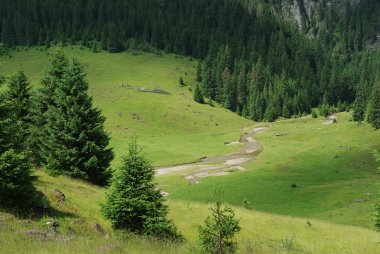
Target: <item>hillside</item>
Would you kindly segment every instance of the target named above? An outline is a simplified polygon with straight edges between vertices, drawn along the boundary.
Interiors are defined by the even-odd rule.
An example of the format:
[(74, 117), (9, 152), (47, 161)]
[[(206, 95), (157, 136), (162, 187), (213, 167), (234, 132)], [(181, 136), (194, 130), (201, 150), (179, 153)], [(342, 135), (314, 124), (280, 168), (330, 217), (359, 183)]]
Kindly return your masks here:
[[(46, 232), (48, 219), (21, 222), (9, 215), (2, 214), (4, 226), (3, 235), (10, 249), (22, 253), (32, 248), (37, 252), (43, 247), (47, 252), (68, 253), (74, 250), (86, 252), (90, 248), (101, 249), (104, 253), (119, 252), (125, 249), (139, 253), (146, 251), (164, 253), (191, 252), (196, 244), (196, 228), (206, 216), (209, 204), (217, 199), (220, 194), (226, 202), (233, 205), (245, 226), (239, 238), (242, 253), (251, 253), (252, 249), (261, 253), (292, 253), (297, 252), (326, 253), (345, 248), (353, 253), (357, 250), (366, 247), (366, 253), (375, 253), (374, 244), (376, 233), (372, 229), (372, 219), (373, 205), (379, 198), (377, 183), (379, 179), (370, 150), (379, 148), (379, 133), (366, 124), (360, 126), (352, 121), (351, 113), (336, 113), (338, 123), (334, 124), (323, 118), (313, 119), (309, 116), (289, 120), (283, 119), (274, 123), (254, 123), (221, 108), (194, 103), (190, 90), (194, 86), (196, 61), (173, 55), (159, 55), (140, 53), (136, 55), (127, 54), (94, 53), (74, 47), (64, 49), (68, 55), (74, 55), (84, 63), (90, 84), (90, 93), (107, 118), (106, 128), (112, 136), (111, 144), (117, 155), (113, 167), (119, 164), (119, 157), (125, 154), (128, 138), (136, 134), (147, 156), (156, 166), (173, 165), (195, 161), (204, 156), (214, 167), (223, 162), (213, 161), (213, 156), (222, 156), (237, 153), (243, 148), (241, 143), (235, 143), (244, 132), (247, 139), (252, 136), (261, 148), (250, 147), (246, 149), (259, 149), (251, 161), (238, 163), (246, 171), (238, 172), (232, 171), (226, 176), (200, 178), (198, 184), (191, 184), (184, 177), (196, 171), (197, 167), (158, 176), (157, 181), (160, 188), (169, 194), (168, 199), (172, 217), (190, 242), (183, 245), (169, 245), (133, 237), (126, 241), (112, 235), (110, 226), (99, 214), (99, 203), (104, 199), (104, 189), (92, 186), (64, 177), (55, 178), (38, 171), (37, 187), (45, 194), (56, 209), (55, 216), (60, 222), (60, 230), (64, 235), (39, 239), (24, 233), (34, 229)], [(0, 57), (0, 74), (10, 74), (22, 68), (30, 78), (34, 87), (38, 87), (55, 47), (47, 51), (37, 48), (14, 51), (10, 57)], [(170, 95), (136, 91), (137, 87), (152, 89), (159, 88), (170, 93)], [(66, 200), (63, 204), (57, 201), (55, 188), (64, 193)], [(315, 241), (320, 238), (327, 239), (329, 234), (338, 236), (336, 241)], [(97, 222), (107, 233), (98, 233), (94, 228)], [(179, 87), (178, 80), (182, 75), (187, 86)], [(85, 219), (85, 226), (76, 223), (79, 216)], [(14, 243), (21, 235), (22, 245)], [(255, 133), (250, 130), (259, 128), (263, 130)], [(346, 226), (323, 222), (319, 220), (342, 224)], [(311, 226), (307, 226), (306, 221), (311, 221)], [(218, 175), (217, 170), (209, 172)]]
[(380, 0), (100, 0), (0, 0), (0, 253), (102, 253), (303, 254), (380, 254), (380, 59)]
[[(10, 253), (126, 253), (193, 253), (196, 249), (196, 230), (209, 213), (208, 204), (192, 203), (181, 201), (167, 201), (171, 211), (171, 216), (189, 241), (183, 244), (168, 244), (152, 241), (131, 235), (125, 238), (114, 234), (110, 229), (110, 225), (101, 218), (98, 204), (104, 199), (104, 190), (81, 182), (64, 177), (57, 178), (48, 176), (42, 172), (37, 172), (38, 177), (37, 188), (45, 193), (52, 206), (56, 209), (55, 217), (59, 224), (55, 232), (49, 231), (47, 223), (52, 220), (48, 218), (43, 218), (39, 220), (19, 220), (8, 214), (0, 213), (0, 233), (2, 249)], [(380, 253), (377, 247), (378, 236), (376, 232), (358, 227), (337, 225), (316, 220), (308, 220), (251, 211), (238, 207), (234, 207), (243, 229), (238, 237), (239, 245), (239, 253), (309, 253), (322, 254), (326, 253), (371, 254)], [(56, 189), (65, 195), (64, 201), (59, 201)]]
[[(218, 107), (213, 108), (207, 105), (201, 105), (193, 101), (190, 89), (194, 87), (197, 62), (188, 58), (179, 57), (174, 55), (164, 55), (160, 56), (145, 53), (134, 55), (126, 53), (114, 54), (103, 52), (95, 54), (75, 46), (74, 49), (64, 48), (69, 56), (74, 56), (85, 65), (90, 85), (90, 93), (94, 98), (95, 105), (101, 108), (107, 118), (106, 129), (112, 136), (111, 144), (118, 158), (126, 152), (127, 142), (132, 135), (136, 134), (145, 151), (154, 164), (158, 166), (176, 164), (195, 161), (202, 157), (226, 153), (234, 149), (223, 145), (226, 141), (238, 138), (240, 134), (240, 128), (252, 125), (252, 122), (238, 116), (229, 113), (225, 110)], [(48, 70), (48, 64), (57, 48), (52, 48), (46, 52), (36, 48), (25, 51), (13, 52), (10, 59), (6, 56), (0, 57), (0, 73), (9, 75), (21, 69), (29, 76), (35, 88), (40, 85), (40, 81)], [(170, 93), (170, 95), (136, 91), (137, 88), (162, 89)], [(182, 75), (187, 85), (181, 88), (177, 82)]]

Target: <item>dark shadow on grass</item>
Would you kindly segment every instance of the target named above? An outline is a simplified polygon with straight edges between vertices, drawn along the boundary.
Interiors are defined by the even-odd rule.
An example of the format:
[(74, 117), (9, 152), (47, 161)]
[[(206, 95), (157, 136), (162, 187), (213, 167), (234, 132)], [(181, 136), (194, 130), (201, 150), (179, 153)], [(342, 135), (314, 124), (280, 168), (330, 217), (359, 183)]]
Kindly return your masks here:
[(72, 213), (61, 211), (52, 206), (44, 194), (34, 189), (34, 195), (30, 195), (33, 197), (32, 204), (27, 206), (24, 206), (21, 204), (14, 206), (9, 205), (0, 207), (1, 212), (9, 213), (13, 215), (19, 219), (25, 219), (38, 220), (44, 217), (60, 218), (73, 217), (71, 218), (79, 217)]

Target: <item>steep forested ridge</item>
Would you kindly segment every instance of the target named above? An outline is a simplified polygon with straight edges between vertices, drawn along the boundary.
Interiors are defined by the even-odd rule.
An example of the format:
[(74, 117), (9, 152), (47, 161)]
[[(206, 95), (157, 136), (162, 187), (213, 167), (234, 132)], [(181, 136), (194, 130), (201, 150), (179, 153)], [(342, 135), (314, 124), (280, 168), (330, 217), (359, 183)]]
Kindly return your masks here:
[(134, 51), (137, 48), (148, 50), (160, 49), (169, 52), (196, 57), (202, 60), (202, 86), (205, 96), (220, 103), (225, 107), (254, 120), (273, 120), (280, 116), (288, 117), (310, 112), (311, 107), (326, 105), (349, 104), (354, 103), (359, 84), (368, 84), (368, 93), (375, 82), (380, 64), (379, 52), (375, 49), (380, 20), (379, 16), (380, 4), (375, 0), (363, 0), (357, 5), (344, 4), (343, 0), (340, 5), (321, 5), (317, 21), (310, 20), (307, 35), (294, 24), (287, 21), (274, 10), (276, 5), (270, 2), (218, 0), (144, 0), (140, 1), (124, 0), (68, 0), (64, 1), (52, 0), (2, 0), (0, 4), (0, 22), (1, 42), (9, 48), (19, 45), (44, 45), (48, 47), (56, 43), (80, 43), (97, 51), (99, 47), (114, 53), (127, 49)]

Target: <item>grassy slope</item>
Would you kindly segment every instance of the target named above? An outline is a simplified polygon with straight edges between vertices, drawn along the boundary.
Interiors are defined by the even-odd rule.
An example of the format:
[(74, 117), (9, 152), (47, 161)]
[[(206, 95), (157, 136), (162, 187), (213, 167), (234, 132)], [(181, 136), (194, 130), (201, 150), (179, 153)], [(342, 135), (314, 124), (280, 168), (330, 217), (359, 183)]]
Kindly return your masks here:
[[(104, 199), (104, 190), (81, 182), (64, 177), (55, 178), (38, 171), (39, 180), (35, 183), (39, 190), (43, 191), (48, 198), (52, 206), (60, 212), (57, 218), (60, 224), (58, 229), (59, 233), (56, 237), (48, 236), (47, 238), (29, 235), (28, 232), (33, 229), (42, 232), (47, 232), (47, 218), (35, 221), (29, 220), (20, 220), (4, 213), (0, 213), (0, 254), (4, 249), (9, 253), (145, 253), (194, 253), (197, 239), (197, 228), (209, 214), (208, 204), (196, 203), (188, 203), (181, 201), (168, 201), (172, 217), (188, 241), (182, 244), (167, 244), (149, 241), (145, 239), (132, 236), (123, 239), (113, 234), (108, 223), (101, 217), (98, 203)], [(240, 253), (322, 253), (345, 253), (349, 254), (366, 253), (380, 253), (377, 247), (378, 236), (376, 232), (358, 227), (337, 225), (316, 220), (311, 220), (311, 226), (306, 225), (307, 220), (246, 210), (242, 208), (233, 207), (241, 221), (242, 230), (238, 237)], [(54, 189), (60, 189), (66, 196), (65, 202), (58, 205)], [(95, 230), (95, 223), (99, 223), (105, 231), (102, 235)], [(81, 223), (76, 222), (79, 217), (85, 220)]]
[[(192, 93), (187, 89), (195, 84), (196, 61), (172, 55), (165, 55), (143, 54), (135, 56), (127, 53), (111, 54), (104, 52), (96, 54), (76, 48), (65, 48), (67, 56), (75, 56), (85, 67), (90, 85), (89, 93), (93, 96), (95, 105), (101, 108), (107, 118), (106, 127), (112, 137), (112, 143), (118, 159), (125, 152), (128, 139), (135, 134), (139, 136), (139, 142), (155, 165), (170, 165), (194, 161), (202, 157), (230, 152), (234, 148), (223, 146), (224, 141), (238, 138), (240, 127), (252, 125), (252, 122), (221, 109), (195, 103), (192, 99)], [(31, 80), (34, 86), (38, 86), (41, 79), (48, 70), (52, 54), (57, 48), (50, 49), (47, 53), (34, 48), (27, 51), (12, 52), (12, 58), (0, 57), (0, 74), (11, 74), (22, 69)], [(172, 95), (163, 95), (139, 92), (120, 86), (124, 83), (136, 87), (154, 88), (159, 87), (168, 91)], [(178, 81), (181, 75), (189, 86), (183, 88), (179, 87)], [(132, 119), (131, 113), (138, 113), (139, 119)]]
[[(216, 199), (215, 191), (220, 191), (229, 203), (241, 206), (246, 199), (254, 209), (272, 213), (312, 218), (312, 227), (306, 226), (306, 220), (273, 215), (236, 208), (244, 226), (239, 239), (247, 254), (250, 248), (259, 253), (378, 253), (375, 248), (376, 234), (372, 231), (360, 228), (330, 224), (314, 220), (314, 218), (369, 227), (373, 203), (379, 198), (376, 184), (379, 180), (369, 150), (379, 147), (379, 135), (368, 126), (359, 127), (347, 120), (350, 116), (342, 114), (336, 125), (322, 125), (323, 120), (302, 119), (279, 122), (266, 131), (257, 135), (265, 150), (256, 160), (245, 165), (248, 171), (224, 177), (207, 178), (199, 185), (191, 186), (178, 175), (158, 178), (160, 183), (171, 194), (169, 203), (172, 209), (172, 216), (188, 238), (195, 240), (196, 227), (207, 215), (207, 203)], [(221, 109), (194, 103), (187, 88), (178, 88), (178, 79), (181, 74), (187, 83), (193, 85), (195, 62), (185, 58), (177, 58), (172, 55), (159, 56), (148, 54), (134, 56), (126, 54), (91, 53), (87, 51), (66, 49), (69, 55), (75, 55), (85, 65), (90, 83), (90, 92), (94, 97), (95, 104), (101, 108), (107, 117), (106, 127), (112, 136), (112, 143), (118, 156), (124, 154), (127, 138), (136, 133), (148, 156), (157, 165), (175, 164), (195, 160), (202, 156), (227, 153), (237, 148), (222, 145), (224, 141), (237, 140), (240, 128), (254, 124)], [(13, 252), (44, 252), (71, 253), (75, 251), (85, 253), (95, 249), (104, 252), (111, 250), (119, 251), (127, 249), (136, 253), (166, 253), (191, 252), (192, 244), (180, 245), (168, 245), (146, 242), (139, 238), (132, 238), (127, 241), (108, 239), (96, 233), (93, 227), (97, 221), (110, 233), (110, 226), (99, 216), (98, 203), (103, 197), (103, 190), (75, 181), (70, 181), (65, 178), (52, 178), (40, 173), (42, 177), (37, 186), (50, 197), (54, 206), (53, 188), (60, 188), (69, 199), (59, 209), (87, 219), (85, 225), (76, 225), (72, 216), (62, 215), (61, 231), (72, 237), (58, 239), (36, 240), (25, 234), (25, 230), (33, 228), (47, 229), (43, 220), (33, 222), (16, 220), (4, 214), (0, 214), (0, 243)], [(46, 52), (33, 49), (26, 52), (14, 52), (11, 58), (0, 57), (0, 74), (10, 74), (22, 68), (36, 86), (48, 68), (50, 57)], [(120, 87), (123, 82), (133, 86), (141, 86), (152, 88), (158, 86), (171, 92), (171, 96), (143, 93)], [(141, 120), (132, 120), (131, 112), (137, 112)], [(286, 136), (276, 137), (274, 133), (286, 133)], [(291, 188), (290, 183), (297, 183), (297, 188)]]
[[(245, 165), (248, 171), (234, 174), (228, 177), (205, 178), (200, 185), (188, 185), (180, 175), (163, 177), (159, 180), (174, 199), (209, 202), (216, 199), (215, 191), (221, 192), (225, 200), (232, 204), (241, 206), (246, 199), (254, 209), (272, 213), (320, 219), (341, 223), (358, 225), (370, 227), (374, 224), (371, 218), (374, 203), (379, 201), (379, 194), (378, 185), (380, 178), (370, 149), (380, 149), (380, 138), (379, 131), (375, 131), (369, 126), (358, 126), (354, 123), (349, 121), (350, 116), (347, 112), (338, 115), (338, 124), (323, 125), (323, 118), (315, 119), (302, 119), (290, 120), (276, 123), (270, 128), (254, 136), (263, 144), (264, 149), (257, 159)], [(283, 136), (275, 136), (276, 133), (287, 134)], [(297, 184), (296, 188), (289, 187), (293, 183)]]

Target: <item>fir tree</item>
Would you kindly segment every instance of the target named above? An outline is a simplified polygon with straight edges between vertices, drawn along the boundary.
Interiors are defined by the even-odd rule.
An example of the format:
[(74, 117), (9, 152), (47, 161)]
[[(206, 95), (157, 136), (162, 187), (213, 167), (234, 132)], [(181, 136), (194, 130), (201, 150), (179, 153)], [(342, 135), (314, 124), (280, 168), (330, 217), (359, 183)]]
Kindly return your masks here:
[(20, 121), (15, 118), (15, 115), (19, 112), (14, 112), (11, 101), (7, 99), (7, 95), (0, 92), (0, 208), (5, 209), (19, 213), (25, 214), (28, 210), (35, 203), (36, 191), (32, 184), (31, 170), (31, 166), (28, 159), (23, 152), (23, 146), (20, 145), (20, 139), (23, 135), (20, 125)]
[(380, 81), (373, 89), (373, 90), (369, 104), (368, 122), (376, 129), (380, 129)]
[(196, 78), (196, 82), (201, 83), (202, 81), (202, 66), (200, 62), (199, 62), (197, 67)]
[(62, 173), (72, 177), (84, 179), (99, 185), (105, 185), (110, 175), (108, 168), (113, 157), (113, 151), (108, 147), (110, 139), (103, 127), (105, 119), (101, 114), (100, 110), (92, 106), (92, 98), (87, 95), (88, 86), (82, 66), (74, 59), (71, 64), (65, 69), (62, 78), (55, 89), (53, 96), (54, 104), (49, 105), (46, 115), (46, 122), (45, 129), (47, 133), (45, 143), (44, 156), (46, 159), (46, 166), (47, 170), (53, 173)]
[(205, 103), (204, 98), (203, 92), (199, 84), (197, 84), (194, 91), (193, 97), (194, 101), (198, 102), (199, 103), (203, 104)]
[(367, 87), (366, 83), (361, 82), (357, 88), (356, 97), (353, 107), (354, 108), (353, 117), (354, 121), (359, 122), (359, 123), (365, 120), (365, 116), (367, 104), (367, 96), (366, 87)]
[(175, 226), (172, 221), (167, 218), (168, 212), (163, 197), (153, 182), (155, 173), (154, 169), (146, 158), (142, 154), (141, 149), (137, 146), (136, 139), (132, 138), (129, 147), (129, 151), (128, 155), (124, 157), (121, 165), (115, 172), (112, 178), (111, 185), (107, 194), (106, 201), (102, 206), (102, 212), (104, 217), (110, 221), (114, 229), (124, 229), (135, 233), (151, 235), (163, 239), (179, 239), (180, 237)]
[(51, 66), (47, 76), (42, 81), (42, 87), (33, 93), (32, 94), (30, 113), (31, 123), (30, 129), (29, 149), (31, 152), (33, 163), (38, 166), (46, 164), (46, 156), (45, 155), (49, 153), (49, 149), (46, 145), (47, 136), (46, 125), (46, 114), (49, 108), (55, 104), (54, 95), (58, 86), (62, 81), (65, 70), (68, 68), (68, 61), (64, 55), (63, 51), (59, 50), (52, 60)]
[(275, 111), (275, 109), (272, 102), (271, 101), (268, 105), (268, 106), (265, 111), (264, 117), (267, 121), (271, 122), (275, 121), (277, 117)]
[(24, 143), (29, 137), (29, 131), (28, 129), (30, 125), (31, 92), (31, 86), (27, 78), (24, 73), (21, 71), (11, 77), (8, 85), (7, 98), (10, 102), (12, 106), (13, 114), (15, 121), (19, 121), (20, 125), (19, 126), (19, 131), (22, 136), (22, 142)]
[(237, 234), (241, 229), (239, 225), (239, 221), (235, 217), (234, 211), (228, 207), (223, 207), (222, 202), (217, 202), (215, 207), (210, 208), (213, 216), (206, 218), (205, 225), (198, 228), (199, 234), (199, 238), (201, 243), (201, 247), (202, 253), (213, 253), (218, 254), (231, 253), (235, 253), (237, 249), (237, 244), (234, 240), (235, 234)]
[(281, 115), (286, 118), (290, 118), (291, 116), (291, 114), (288, 107), (287, 103), (284, 103), (283, 106), (282, 110), (282, 114)]
[(27, 122), (30, 106), (31, 101), (30, 100), (31, 87), (30, 83), (22, 70), (16, 74), (11, 77), (8, 86), (8, 98), (13, 105), (15, 114), (16, 114), (18, 119), (24, 122)]

